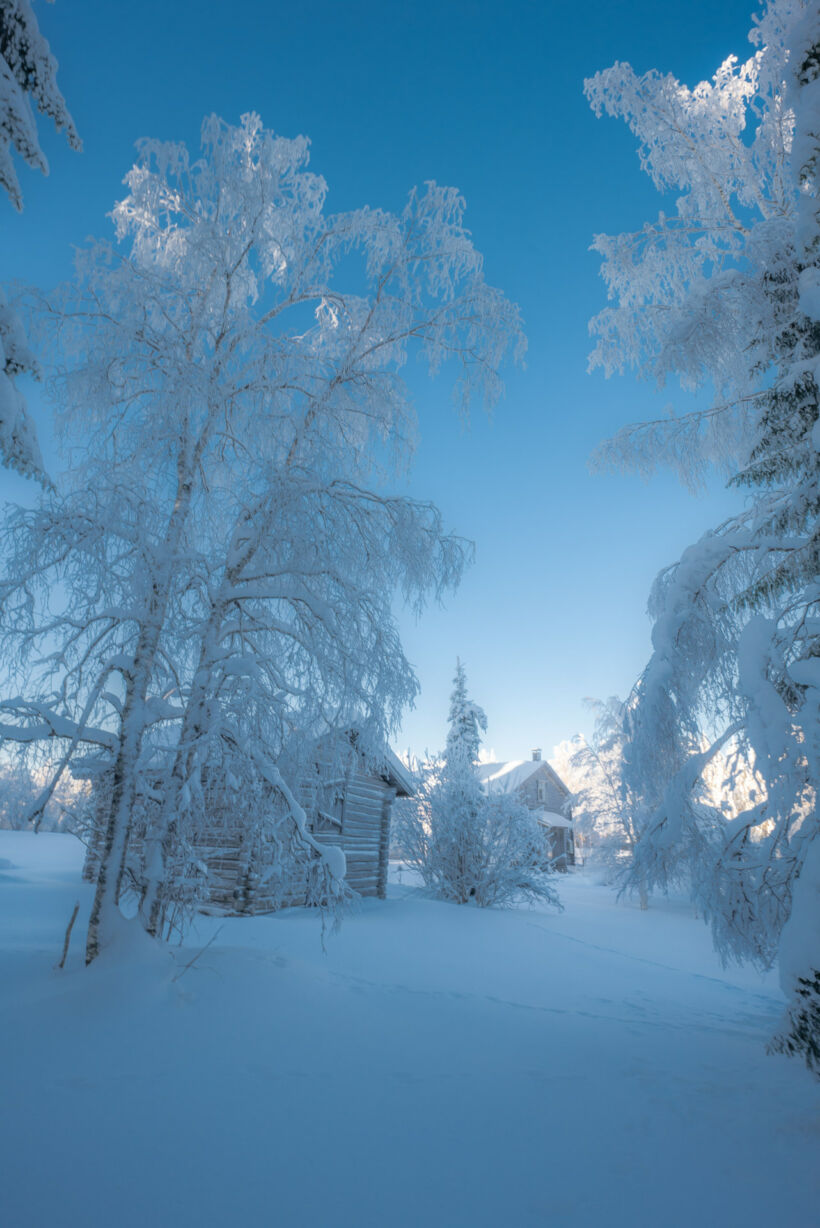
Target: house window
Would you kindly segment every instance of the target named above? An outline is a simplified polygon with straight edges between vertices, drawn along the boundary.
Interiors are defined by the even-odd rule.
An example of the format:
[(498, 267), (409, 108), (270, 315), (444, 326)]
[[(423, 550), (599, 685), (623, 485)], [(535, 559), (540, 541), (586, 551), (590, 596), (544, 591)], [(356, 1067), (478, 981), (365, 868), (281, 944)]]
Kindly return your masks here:
[(537, 785), (537, 794), (539, 802), (546, 802), (546, 783), (543, 781), (539, 781)]

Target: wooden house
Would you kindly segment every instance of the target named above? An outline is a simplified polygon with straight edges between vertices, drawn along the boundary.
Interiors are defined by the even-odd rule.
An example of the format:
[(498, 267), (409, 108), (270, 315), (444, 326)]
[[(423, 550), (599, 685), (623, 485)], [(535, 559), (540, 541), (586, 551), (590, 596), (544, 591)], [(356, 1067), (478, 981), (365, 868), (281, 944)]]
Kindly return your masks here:
[(556, 868), (565, 870), (567, 866), (575, 864), (574, 826), (571, 814), (567, 812), (567, 802), (570, 795), (569, 790), (548, 762), (542, 759), (540, 748), (535, 748), (530, 760), (482, 763), (476, 769), (483, 786), (489, 792), (515, 793), (533, 812), (545, 831), (550, 859), (555, 863)]

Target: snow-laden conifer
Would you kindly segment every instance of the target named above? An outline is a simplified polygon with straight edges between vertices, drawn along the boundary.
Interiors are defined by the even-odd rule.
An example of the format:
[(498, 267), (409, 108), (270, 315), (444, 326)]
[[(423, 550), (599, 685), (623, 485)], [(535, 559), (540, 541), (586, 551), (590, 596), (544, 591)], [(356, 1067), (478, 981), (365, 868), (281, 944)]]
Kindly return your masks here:
[[(57, 63), (40, 31), (30, 0), (3, 0), (0, 4), (0, 186), (16, 210), (22, 210), (23, 198), (12, 155), (17, 154), (30, 166), (47, 175), (48, 164), (39, 142), (32, 101), (38, 111), (53, 120), (58, 130), (65, 130), (71, 148), (79, 149), (81, 145), (76, 129), (56, 82)], [(22, 373), (39, 376), (38, 365), (28, 346), (20, 319), (0, 289), (0, 463), (17, 470), (24, 475), (47, 481), (34, 425), (27, 411), (25, 400), (14, 380)]]
[(448, 761), (460, 755), (465, 757), (471, 763), (477, 762), (481, 744), (481, 734), (487, 731), (487, 718), (482, 708), (467, 697), (466, 674), (462, 661), (458, 658), (451, 696), (448, 719), (447, 754)]

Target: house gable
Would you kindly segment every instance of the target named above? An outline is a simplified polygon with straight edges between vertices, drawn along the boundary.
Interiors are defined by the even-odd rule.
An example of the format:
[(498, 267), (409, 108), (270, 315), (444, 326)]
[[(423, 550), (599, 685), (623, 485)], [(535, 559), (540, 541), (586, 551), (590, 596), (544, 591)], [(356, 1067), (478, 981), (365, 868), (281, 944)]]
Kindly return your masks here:
[(516, 761), (478, 764), (477, 773), (484, 787), (491, 792), (517, 793), (530, 808), (541, 808), (561, 814), (570, 792), (552, 767), (544, 760), (522, 760)]

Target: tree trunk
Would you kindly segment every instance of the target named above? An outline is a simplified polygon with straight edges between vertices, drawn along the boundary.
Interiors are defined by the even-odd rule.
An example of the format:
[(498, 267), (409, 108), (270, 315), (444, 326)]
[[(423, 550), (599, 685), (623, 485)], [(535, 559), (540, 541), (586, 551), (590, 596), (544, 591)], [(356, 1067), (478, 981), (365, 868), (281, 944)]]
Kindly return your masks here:
[(150, 835), (146, 852), (146, 879), (140, 906), (140, 915), (146, 932), (153, 937), (160, 937), (165, 902), (162, 893), (168, 861), (173, 851), (179, 821), (180, 799), (183, 788), (194, 770), (197, 743), (205, 731), (205, 716), (208, 698), (208, 681), (211, 676), (213, 650), (223, 615), (222, 604), (214, 602), (201, 644), (198, 664), (187, 700), (170, 780), (164, 796), (161, 811), (156, 826)]
[(112, 794), (107, 825), (100, 853), (95, 895), (89, 920), (86, 948), (86, 965), (90, 964), (97, 956), (105, 940), (119, 902), (136, 792), (135, 770), (141, 749), (145, 725), (144, 707), (159, 637), (159, 627), (155, 626), (143, 630), (135, 659), (132, 678), (128, 681), (121, 725), (120, 743), (112, 774)]
[(164, 910), (162, 891), (168, 861), (172, 853), (178, 828), (181, 793), (194, 768), (197, 743), (205, 731), (205, 721), (213, 667), (220, 644), (220, 631), (225, 618), (226, 596), (237, 583), (245, 566), (254, 554), (260, 538), (259, 529), (255, 534), (249, 531), (253, 514), (247, 513), (240, 517), (234, 530), (234, 541), (244, 532), (248, 533), (247, 543), (223, 576), (219, 590), (213, 598), (207, 623), (201, 640), (199, 658), (185, 706), (185, 710), (171, 777), (156, 827), (150, 836), (146, 856), (146, 880), (140, 905), (140, 916), (148, 934), (156, 938), (160, 934)]
[(95, 959), (106, 940), (119, 904), (136, 792), (136, 771), (146, 726), (145, 706), (153, 674), (170, 595), (173, 562), (177, 555), (192, 496), (192, 464), (184, 464), (184, 452), (178, 461), (176, 498), (161, 551), (162, 567), (153, 579), (148, 614), (141, 628), (132, 666), (126, 685), (126, 696), (120, 726), (120, 740), (112, 776), (112, 794), (106, 831), (101, 850), (96, 890), (89, 920), (86, 948), (86, 966)]

